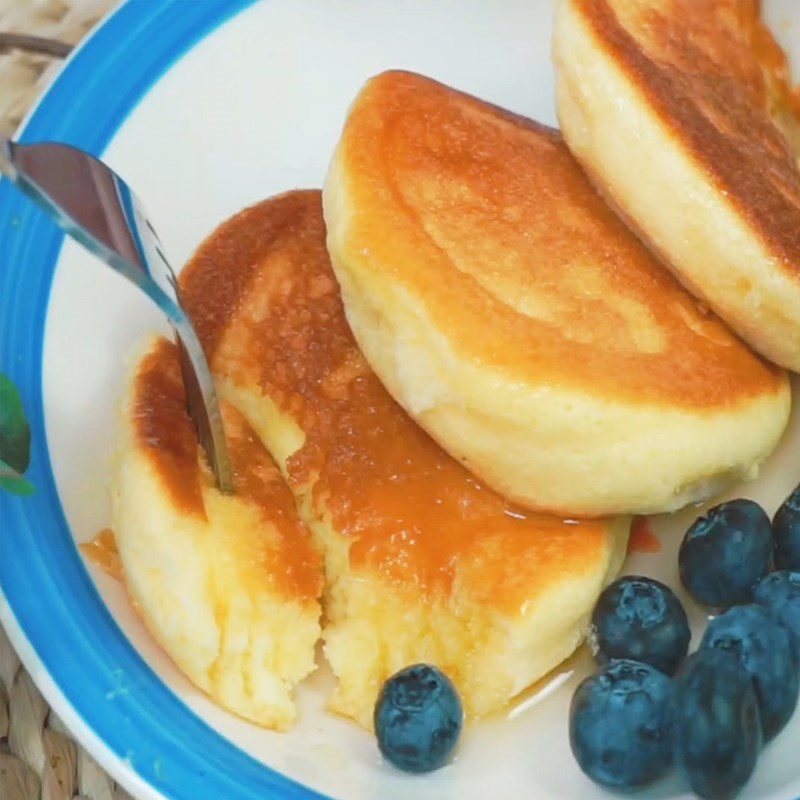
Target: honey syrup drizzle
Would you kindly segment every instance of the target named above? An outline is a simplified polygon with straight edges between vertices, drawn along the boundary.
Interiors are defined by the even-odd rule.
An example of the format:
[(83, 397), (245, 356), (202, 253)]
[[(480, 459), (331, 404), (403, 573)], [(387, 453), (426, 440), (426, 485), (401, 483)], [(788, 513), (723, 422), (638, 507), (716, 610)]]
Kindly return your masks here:
[(109, 528), (105, 528), (96, 535), (92, 540), (80, 544), (79, 548), (86, 558), (104, 571), (107, 575), (118, 580), (123, 580), (123, 570), (113, 531)]

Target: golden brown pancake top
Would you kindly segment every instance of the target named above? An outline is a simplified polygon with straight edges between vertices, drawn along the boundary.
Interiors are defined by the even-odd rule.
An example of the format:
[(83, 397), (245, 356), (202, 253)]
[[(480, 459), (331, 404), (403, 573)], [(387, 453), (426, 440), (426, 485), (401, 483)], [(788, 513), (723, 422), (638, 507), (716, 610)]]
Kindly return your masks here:
[[(262, 531), (230, 531), (226, 539), (229, 547), (240, 549), (236, 555), (263, 569), (259, 575), (290, 598), (318, 598), (322, 588), (322, 573), (320, 557), (312, 545), (309, 534), (297, 516), (292, 495), (275, 463), (242, 415), (231, 406), (223, 403), (222, 412), (232, 466), (234, 492), (260, 510), (264, 525)], [(174, 504), (183, 512), (201, 519), (207, 519), (202, 486), (211, 487), (213, 478), (199, 455), (199, 445), (194, 427), (186, 410), (184, 386), (181, 378), (176, 345), (161, 339), (144, 358), (136, 376), (133, 395), (132, 416), (136, 444), (148, 457), (160, 476)]]
[(723, 407), (783, 388), (785, 376), (750, 352), (713, 314), (707, 313), (634, 236), (599, 197), (564, 144), (559, 133), (417, 75), (392, 71), (371, 79), (355, 103), (345, 126), (336, 167), (339, 182), (333, 187), (348, 216), (345, 260), (358, 281), (378, 292), (384, 283), (397, 283), (421, 303), (450, 346), (461, 355), (537, 385), (573, 387), (583, 394), (635, 403), (662, 403), (678, 407)]
[(182, 511), (206, 519), (202, 493), (201, 471), (198, 460), (198, 442), (197, 435), (187, 411), (184, 386), (180, 375), (176, 346), (164, 340), (145, 356), (138, 368), (135, 380), (131, 410), (136, 445), (152, 458), (172, 496), (172, 500)]
[(213, 369), (239, 385), (262, 390), (299, 423), (306, 435), (304, 446), (288, 460), (289, 479), (301, 489), (314, 479), (313, 500), (328, 509), (335, 528), (352, 539), (351, 564), (381, 571), (386, 579), (416, 592), (448, 592), (457, 583), (493, 605), (518, 607), (537, 588), (595, 571), (608, 547), (605, 521), (568, 522), (519, 510), (481, 483), (430, 439), (396, 404), (363, 359), (346, 322), (338, 288), (327, 254), (319, 191), (290, 193), (247, 209), (220, 227), (201, 247), (181, 277), (183, 295), (211, 359)]
[(591, 24), (593, 31), (673, 134), (677, 142), (689, 149), (692, 155), (774, 253), (781, 268), (800, 281), (800, 98), (791, 88), (786, 58), (767, 27), (760, 20), (759, 0), (576, 0), (578, 7)]

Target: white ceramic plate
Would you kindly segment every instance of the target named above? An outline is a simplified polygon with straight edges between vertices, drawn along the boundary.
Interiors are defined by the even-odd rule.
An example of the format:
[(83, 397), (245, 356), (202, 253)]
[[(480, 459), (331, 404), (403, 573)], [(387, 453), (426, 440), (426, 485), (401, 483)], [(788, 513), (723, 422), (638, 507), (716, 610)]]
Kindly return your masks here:
[[(0, 537), (0, 617), (49, 700), (106, 768), (141, 798), (223, 800), (327, 796), (352, 800), (515, 798), (611, 798), (581, 775), (569, 752), (566, 713), (573, 688), (591, 665), (581, 656), (506, 713), (466, 730), (455, 763), (427, 777), (406, 777), (382, 763), (371, 735), (322, 709), (330, 678), (324, 667), (299, 689), (301, 722), (287, 735), (261, 730), (219, 709), (185, 680), (144, 631), (119, 584), (90, 566), (91, 581), (73, 543), (90, 539), (109, 522), (107, 491), (114, 413), (130, 349), (144, 333), (164, 327), (156, 312), (124, 283), (59, 234), (5, 183), (0, 191), (0, 367), (19, 382), (33, 418), (35, 499), (0, 498), (3, 525)], [(130, 3), (106, 21), (66, 67), (21, 134), (26, 140), (63, 139), (103, 155), (143, 197), (174, 263), (181, 264), (215, 225), (245, 205), (288, 188), (320, 187), (348, 105), (365, 79), (387, 67), (414, 70), (548, 124), (555, 124), (550, 46), (552, 3), (535, 0), (270, 0), (256, 2)], [(764, 752), (757, 774), (741, 797), (786, 800), (800, 797), (800, 714)], [(758, 499), (771, 514), (800, 478), (800, 413), (796, 408), (789, 434), (758, 480), (731, 493)], [(664, 547), (660, 555), (634, 555), (626, 567), (677, 584), (676, 546), (697, 508), (652, 524)], [(796, 0), (771, 0), (766, 11), (784, 45), (800, 57), (800, 11)], [(687, 791), (674, 775), (637, 797), (683, 799)], [(685, 598), (697, 633), (706, 620)]]

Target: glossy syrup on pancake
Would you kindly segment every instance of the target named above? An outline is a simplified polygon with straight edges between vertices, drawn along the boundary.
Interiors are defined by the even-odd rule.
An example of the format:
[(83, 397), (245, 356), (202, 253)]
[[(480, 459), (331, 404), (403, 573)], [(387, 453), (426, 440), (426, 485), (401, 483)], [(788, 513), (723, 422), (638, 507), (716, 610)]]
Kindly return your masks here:
[[(292, 495), (275, 463), (243, 416), (229, 404), (223, 404), (222, 413), (233, 471), (234, 494), (261, 510), (265, 528), (275, 528), (280, 533), (258, 548), (259, 539), (255, 531), (241, 543), (230, 537), (228, 546), (240, 548), (250, 562), (263, 564), (260, 576), (289, 598), (318, 598), (322, 587), (321, 561), (311, 542), (308, 532), (297, 517)], [(185, 395), (175, 345), (161, 339), (146, 356), (139, 368), (134, 386), (131, 413), (138, 447), (147, 453), (175, 507), (186, 514), (207, 519), (203, 491), (213, 491), (213, 479), (200, 450), (195, 429), (186, 409)]]
[(319, 192), (296, 192), (249, 208), (224, 225), (202, 246), (181, 277), (183, 296), (210, 356), (213, 369), (238, 384), (255, 385), (295, 419), (306, 435), (304, 445), (288, 460), (288, 479), (298, 487), (312, 483), (315, 503), (329, 512), (335, 528), (351, 539), (350, 558), (352, 565), (377, 570), (388, 582), (430, 595), (449, 592), (455, 580), (497, 607), (517, 604), (537, 586), (591, 569), (607, 548), (607, 521), (576, 522), (522, 511), (488, 488), (436, 444), (397, 405), (363, 359), (346, 322), (337, 285), (327, 255)]
[(109, 528), (105, 528), (91, 540), (80, 544), (79, 548), (84, 555), (102, 569), (107, 574), (115, 579), (122, 580), (124, 576), (121, 562), (113, 531)]

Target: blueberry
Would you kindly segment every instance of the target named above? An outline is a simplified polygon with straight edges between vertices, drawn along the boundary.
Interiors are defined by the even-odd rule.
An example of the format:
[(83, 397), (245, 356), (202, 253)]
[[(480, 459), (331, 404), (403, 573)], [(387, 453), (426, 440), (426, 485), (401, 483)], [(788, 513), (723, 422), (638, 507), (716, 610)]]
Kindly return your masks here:
[(591, 779), (604, 786), (621, 789), (643, 786), (658, 778), (671, 765), (673, 742), (673, 689), (671, 679), (650, 665), (630, 660), (611, 661), (603, 671), (584, 680), (578, 687), (572, 700), (570, 711), (570, 742), (573, 753), (581, 768)]
[(679, 564), (681, 581), (693, 598), (700, 603), (719, 608), (751, 601), (753, 586), (768, 572), (772, 558), (773, 544), (771, 526), (768, 516), (758, 504), (746, 499), (738, 499), (717, 505), (692, 525), (687, 532), (680, 547)]
[(800, 572), (779, 571), (770, 574), (763, 578), (755, 588), (754, 597), (756, 602), (770, 609), (789, 633), (792, 640), (797, 664), (800, 668)]
[(752, 681), (748, 673), (734, 656), (721, 650), (705, 649), (693, 654), (682, 665), (675, 678), (675, 759), (679, 769), (685, 774), (694, 793), (709, 800), (725, 800), (734, 796), (748, 781), (755, 767), (762, 741), (758, 704)]
[(462, 705), (457, 691), (447, 676), (435, 667), (423, 664), (406, 667), (385, 682), (375, 706), (374, 723), (380, 751), (387, 760), (405, 772), (421, 773), (431, 771), (443, 766), (457, 743), (463, 723)]
[(732, 653), (751, 676), (758, 701), (764, 739), (768, 740), (775, 736), (787, 723), (797, 703), (800, 684), (789, 634), (770, 610), (759, 605), (754, 604), (735, 607), (714, 619), (709, 625), (701, 643), (703, 649), (718, 649)]
[(773, 521), (773, 527), (775, 543), (775, 567), (779, 570), (800, 570), (800, 485), (797, 487), (778, 510)]
[(627, 576), (618, 579), (608, 586), (601, 595), (592, 615), (590, 639), (597, 661), (602, 664), (614, 659), (626, 658), (651, 664), (663, 672), (671, 675), (686, 655), (691, 635), (686, 614), (679, 600), (667, 586), (653, 579), (637, 576)]

